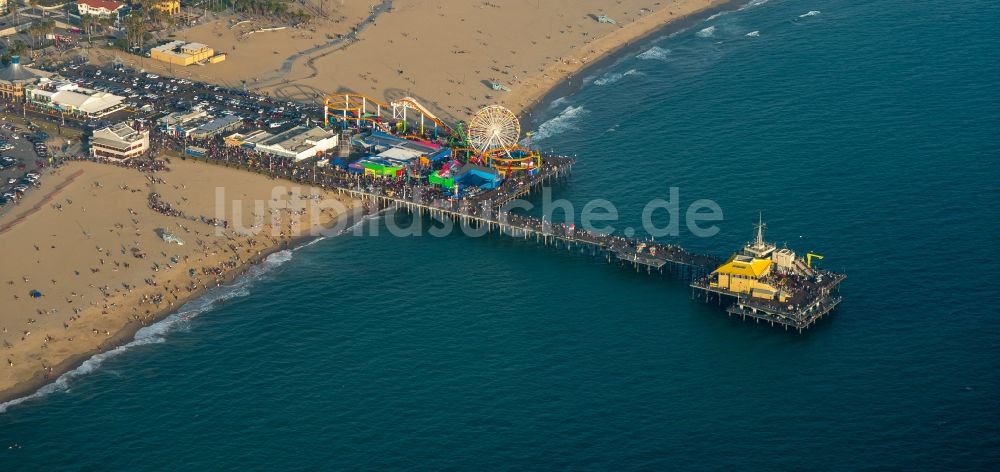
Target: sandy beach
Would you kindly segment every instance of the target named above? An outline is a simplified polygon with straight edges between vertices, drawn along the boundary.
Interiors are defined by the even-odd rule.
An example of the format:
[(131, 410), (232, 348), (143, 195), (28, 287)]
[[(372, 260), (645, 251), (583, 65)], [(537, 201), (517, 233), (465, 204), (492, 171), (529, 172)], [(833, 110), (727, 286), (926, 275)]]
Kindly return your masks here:
[[(0, 272), (0, 337), (3, 349), (0, 363), (0, 401), (28, 394), (90, 356), (130, 340), (136, 330), (168, 314), (186, 300), (241, 273), (268, 254), (320, 226), (328, 226), (344, 215), (334, 210), (300, 214), (311, 200), (289, 190), (293, 184), (242, 171), (175, 159), (167, 171), (151, 173), (104, 164), (74, 161), (45, 176), (44, 183), (0, 219), (0, 244), (8, 256)], [(158, 73), (235, 87), (244, 85), (270, 95), (315, 102), (327, 94), (347, 90), (379, 98), (415, 97), (447, 121), (466, 120), (479, 107), (499, 102), (522, 114), (553, 90), (580, 85), (577, 73), (640, 39), (693, 15), (731, 4), (722, 0), (677, 0), (650, 2), (642, 0), (553, 2), (533, 0), (496, 0), (489, 2), (444, 2), (427, 0), (397, 0), (369, 24), (370, 5), (356, 2), (334, 2), (304, 27), (263, 31), (281, 24), (225, 16), (176, 33), (178, 39), (202, 42), (230, 56), (223, 64), (172, 68), (147, 58), (123, 55), (123, 62)], [(238, 216), (230, 204), (220, 213), (215, 207), (217, 188), (222, 188), (227, 200), (240, 199)], [(156, 203), (168, 203), (173, 213), (151, 210), (150, 194), (156, 193)], [(230, 225), (223, 229), (201, 219), (221, 215)], [(167, 242), (160, 236), (164, 229), (184, 241), (184, 246)], [(253, 201), (282, 205), (280, 210), (260, 210)], [(510, 92), (492, 90), (492, 80), (511, 88)], [(597, 15), (608, 15), (616, 24), (597, 22)], [(113, 57), (103, 50), (94, 59), (108, 61)]]
[[(554, 87), (573, 80), (575, 74), (592, 62), (679, 19), (729, 2), (722, 0), (671, 0), (656, 2), (645, 0), (546, 2), (535, 0), (496, 0), (489, 2), (443, 2), (439, 0), (396, 0), (390, 10), (377, 15), (369, 25), (363, 22), (369, 15), (369, 3), (336, 1), (327, 7), (327, 18), (317, 17), (302, 27), (260, 31), (281, 26), (257, 20), (240, 23), (238, 17), (224, 17), (176, 33), (178, 39), (201, 42), (229, 55), (225, 62), (211, 65), (170, 68), (153, 60), (124, 55), (123, 60), (144, 69), (234, 87), (245, 86), (274, 96), (316, 103), (329, 93), (348, 90), (382, 100), (412, 95), (447, 121), (465, 120), (482, 105), (500, 103), (520, 114)], [(349, 33), (358, 26), (357, 38), (339, 41), (337, 36)], [(492, 80), (510, 88), (510, 92), (492, 90)], [(613, 19), (617, 24), (596, 21), (601, 14)]]
[[(137, 329), (161, 318), (187, 300), (242, 273), (266, 255), (323, 226), (330, 226), (345, 212), (311, 206), (318, 198), (335, 199), (330, 193), (239, 170), (173, 158), (168, 170), (151, 173), (101, 163), (71, 162), (47, 175), (41, 188), (34, 190), (0, 222), (0, 247), (4, 248), (5, 260), (0, 272), (0, 341), (3, 345), (0, 369), (0, 401), (30, 393), (93, 354), (130, 340)], [(156, 202), (169, 205), (172, 211), (151, 209), (150, 193), (157, 194)], [(223, 193), (224, 213), (216, 213), (216, 192)], [(182, 240), (183, 246), (163, 239), (164, 230)], [(342, 201), (344, 208), (353, 208), (352, 201)]]

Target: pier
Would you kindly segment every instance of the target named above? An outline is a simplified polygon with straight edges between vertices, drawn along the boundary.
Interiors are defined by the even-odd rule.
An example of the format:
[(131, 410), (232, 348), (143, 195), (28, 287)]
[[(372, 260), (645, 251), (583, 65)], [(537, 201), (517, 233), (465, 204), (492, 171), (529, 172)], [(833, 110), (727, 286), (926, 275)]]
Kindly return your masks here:
[(568, 177), (575, 161), (564, 157), (549, 157), (550, 165), (534, 176), (508, 180), (509, 184), (497, 190), (459, 200), (438, 197), (423, 185), (408, 184), (389, 188), (379, 185), (366, 185), (336, 171), (317, 171), (312, 178), (296, 180), (324, 188), (371, 204), (374, 211), (390, 208), (406, 210), (418, 217), (426, 215), (440, 220), (449, 219), (456, 223), (484, 229), (549, 246), (564, 248), (603, 257), (608, 261), (631, 266), (638, 272), (669, 274), (691, 280), (703, 276), (721, 261), (718, 257), (692, 253), (677, 245), (656, 243), (604, 234), (596, 234), (561, 224), (555, 224), (536, 218), (510, 212), (507, 206), (516, 199), (530, 196), (537, 189)]
[(809, 288), (813, 296), (804, 297), (795, 304), (781, 304), (770, 301), (760, 300), (743, 294), (711, 287), (706, 278), (697, 279), (690, 285), (693, 289), (692, 298), (703, 298), (707, 304), (714, 298), (721, 305), (724, 300), (731, 304), (725, 309), (729, 316), (739, 316), (743, 321), (748, 318), (757, 322), (766, 322), (773, 326), (777, 325), (789, 329), (795, 329), (800, 333), (813, 325), (830, 312), (842, 301), (842, 296), (836, 293), (840, 283), (847, 277), (842, 274), (830, 274), (828, 279)]
[[(842, 299), (836, 291), (846, 276), (807, 267), (799, 260), (795, 261), (793, 296), (782, 303), (714, 286), (710, 280), (714, 271), (726, 261), (713, 255), (694, 253), (676, 245), (606, 234), (596, 234), (570, 226), (512, 212), (508, 206), (517, 199), (529, 197), (544, 186), (555, 184), (570, 177), (575, 160), (565, 156), (547, 156), (545, 165), (536, 175), (521, 175), (506, 180), (501, 187), (458, 199), (444, 196), (435, 188), (420, 180), (374, 179), (329, 168), (318, 168), (315, 162), (304, 161), (278, 171), (240, 164), (244, 169), (326, 189), (363, 202), (370, 213), (391, 209), (404, 210), (416, 217), (428, 217), (497, 233), (543, 245), (589, 255), (640, 273), (665, 275), (687, 282), (692, 289), (692, 298), (719, 303), (728, 315), (802, 332), (815, 324), (838, 306)], [(206, 162), (230, 166), (232, 162), (204, 158)]]
[(445, 123), (413, 97), (404, 97), (387, 103), (351, 92), (323, 98), (323, 129), (311, 130), (306, 125), (293, 128), (295, 139), (282, 133), (280, 147), (239, 134), (194, 138), (170, 132), (170, 127), (154, 134), (152, 150), (172, 150), (178, 157), (195, 159), (319, 187), (362, 202), (369, 214), (391, 209), (406, 211), (416, 218), (430, 217), (487, 233), (495, 232), (539, 244), (590, 255), (641, 273), (667, 275), (686, 282), (693, 290), (691, 297), (720, 303), (728, 314), (803, 332), (837, 307), (841, 300), (836, 291), (845, 276), (811, 268), (812, 256), (805, 260), (786, 249), (779, 250), (763, 241), (762, 222), (756, 242), (727, 260), (708, 254), (698, 254), (674, 244), (588, 231), (571, 223), (558, 223), (516, 212), (519, 201), (569, 177), (576, 159), (547, 153), (531, 147), (529, 134), (523, 141), (519, 120), (510, 110), (498, 105), (485, 106), (466, 125)]

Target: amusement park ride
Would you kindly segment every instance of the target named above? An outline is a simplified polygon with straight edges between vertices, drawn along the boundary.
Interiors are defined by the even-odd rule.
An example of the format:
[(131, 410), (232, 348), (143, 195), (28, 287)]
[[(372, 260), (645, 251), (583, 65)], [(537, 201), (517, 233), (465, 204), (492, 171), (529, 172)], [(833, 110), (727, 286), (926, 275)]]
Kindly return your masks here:
[[(412, 139), (426, 139), (429, 130), (433, 139), (443, 135), (448, 137), (453, 156), (461, 160), (490, 167), (506, 177), (520, 173), (531, 173), (542, 166), (542, 154), (519, 144), (521, 129), (517, 116), (507, 108), (497, 105), (486, 106), (478, 111), (464, 128), (461, 122), (451, 127), (410, 96), (385, 103), (360, 94), (346, 93), (326, 97), (324, 101), (324, 125), (329, 126), (332, 119), (344, 127), (362, 128), (366, 127)], [(433, 125), (433, 129), (427, 130), (429, 124)]]

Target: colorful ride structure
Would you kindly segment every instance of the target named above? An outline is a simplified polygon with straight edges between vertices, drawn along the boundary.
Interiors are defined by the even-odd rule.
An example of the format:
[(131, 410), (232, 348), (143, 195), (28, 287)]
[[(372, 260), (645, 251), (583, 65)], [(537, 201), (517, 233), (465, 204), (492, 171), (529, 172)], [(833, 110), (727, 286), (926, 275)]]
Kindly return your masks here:
[(541, 167), (541, 155), (537, 152), (524, 147), (519, 144), (521, 130), (519, 121), (515, 114), (508, 109), (498, 105), (492, 105), (483, 108), (476, 113), (470, 121), (467, 130), (468, 144), (478, 152), (480, 161), (486, 165), (500, 172), (504, 177), (508, 177), (517, 172), (532, 172)]
[(534, 173), (542, 166), (542, 154), (520, 144), (521, 128), (517, 116), (507, 108), (497, 105), (487, 106), (479, 110), (465, 126), (461, 123), (451, 127), (411, 96), (386, 102), (353, 92), (327, 96), (324, 100), (324, 125), (329, 127), (333, 121), (345, 128), (372, 129), (414, 141), (445, 138), (455, 160), (492, 169), (505, 178), (518, 173)]
[(405, 97), (386, 103), (361, 94), (346, 93), (328, 96), (324, 100), (324, 125), (329, 126), (331, 118), (338, 121), (343, 125), (352, 125), (359, 128), (368, 125), (386, 132), (390, 132), (390, 126), (395, 126), (395, 134), (418, 133), (424, 136), (427, 124), (433, 124), (433, 132), (435, 136), (442, 131), (450, 134), (450, 127), (412, 97)]

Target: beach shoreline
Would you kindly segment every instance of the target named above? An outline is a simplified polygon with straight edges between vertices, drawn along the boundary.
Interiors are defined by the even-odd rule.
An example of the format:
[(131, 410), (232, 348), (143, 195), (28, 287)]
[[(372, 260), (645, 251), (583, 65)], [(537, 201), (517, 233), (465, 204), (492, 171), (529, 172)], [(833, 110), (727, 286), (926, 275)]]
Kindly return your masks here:
[[(236, 16), (222, 16), (175, 32), (175, 38), (205, 44), (228, 56), (222, 63), (176, 69), (155, 60), (109, 51), (90, 57), (93, 62), (108, 64), (114, 58), (138, 69), (235, 88), (240, 86), (273, 97), (313, 104), (322, 103), (323, 98), (347, 92), (367, 96), (385, 102), (411, 96), (447, 123), (467, 121), (483, 106), (500, 104), (523, 118), (535, 113), (554, 95), (580, 87), (575, 78), (593, 69), (606, 67), (640, 43), (685, 27), (716, 13), (741, 8), (752, 0), (670, 0), (649, 5), (642, 0), (622, 0), (612, 5), (596, 0), (583, 0), (569, 4), (527, 2), (512, 0), (444, 6), (425, 0), (400, 0), (374, 18), (354, 5), (334, 6), (343, 21), (318, 18), (308, 24), (245, 37), (241, 29), (252, 22), (235, 22)], [(365, 24), (353, 32), (349, 27)], [(325, 47), (333, 41), (337, 47)]]
[[(599, 73), (607, 70), (629, 55), (640, 52), (661, 39), (689, 28), (697, 23), (720, 13), (736, 11), (746, 6), (750, 0), (722, 0), (701, 10), (670, 20), (655, 27), (637, 33), (615, 47), (607, 51), (597, 59), (588, 62), (572, 73), (571, 77), (584, 77), (592, 73)], [(559, 81), (539, 95), (526, 106), (516, 111), (524, 129), (534, 129), (541, 125), (541, 117), (556, 100), (567, 98), (579, 92), (586, 83), (582, 80)]]
[[(114, 333), (99, 347), (73, 356), (53, 366), (53, 375), (45, 375), (41, 371), (33, 377), (0, 392), (0, 415), (9, 407), (8, 403), (31, 396), (47, 385), (56, 382), (60, 377), (73, 371), (95, 356), (123, 346), (135, 340), (135, 336), (142, 328), (154, 325), (183, 310), (186, 306), (213, 291), (224, 289), (233, 285), (253, 267), (264, 263), (269, 256), (285, 250), (293, 251), (309, 244), (324, 236), (300, 236), (288, 242), (262, 250), (260, 255), (253, 258), (231, 272), (224, 275), (224, 283), (216, 287), (200, 288), (193, 292), (181, 303), (173, 307), (164, 307), (151, 316), (148, 324), (131, 320), (118, 331)], [(346, 228), (352, 227), (357, 222), (349, 218)], [(339, 219), (331, 222), (330, 227), (339, 224)], [(354, 217), (353, 212), (340, 217)]]
[[(687, 28), (696, 23), (721, 12), (735, 10), (747, 4), (747, 0), (720, 0), (694, 12), (673, 18), (664, 15), (665, 10), (658, 10), (659, 16), (641, 24), (636, 22), (624, 27), (619, 42), (606, 49), (596, 57), (586, 61), (578, 62), (579, 66), (571, 69), (545, 89), (531, 97), (526, 104), (513, 110), (520, 115), (526, 130), (536, 126), (543, 110), (556, 100), (569, 96), (577, 92), (585, 85), (582, 80), (565, 80), (569, 77), (581, 77), (588, 73), (607, 69), (629, 54), (639, 51), (662, 37)], [(151, 314), (146, 322), (130, 320), (96, 347), (73, 355), (50, 367), (48, 375), (42, 371), (0, 392), (0, 411), (6, 410), (6, 404), (32, 395), (48, 384), (55, 382), (63, 375), (76, 369), (95, 355), (115, 349), (134, 340), (137, 332), (144, 327), (160, 322), (218, 286), (196, 289), (174, 306), (166, 306)], [(225, 273), (223, 287), (233, 284), (252, 267), (262, 263), (272, 254), (288, 249), (293, 250), (315, 240), (318, 236), (299, 236), (269, 247), (236, 268)], [(344, 218), (352, 218), (344, 228), (350, 228), (359, 222), (353, 220), (356, 212), (348, 211), (330, 222), (328, 226), (336, 225)]]
[[(46, 386), (56, 382), (63, 376), (69, 374), (97, 355), (110, 351), (134, 341), (139, 330), (160, 322), (213, 291), (231, 286), (245, 276), (254, 267), (263, 264), (271, 255), (286, 250), (293, 250), (325, 236), (323, 232), (340, 227), (349, 228), (356, 224), (357, 219), (364, 216), (360, 201), (346, 199), (347, 208), (325, 222), (309, 222), (310, 233), (304, 234), (291, 234), (282, 238), (270, 238), (275, 242), (256, 249), (256, 254), (245, 257), (242, 262), (218, 275), (216, 284), (200, 285), (188, 292), (182, 292), (176, 301), (151, 310), (142, 318), (120, 318), (121, 324), (97, 344), (79, 352), (72, 352), (59, 361), (32, 372), (31, 376), (17, 379), (7, 387), (0, 391), (0, 413), (37, 393)], [(83, 170), (77, 170), (42, 197), (40, 203), (15, 215), (11, 214), (5, 230), (14, 230), (17, 226), (14, 221), (20, 222), (31, 219), (41, 206), (51, 205), (54, 196), (79, 178)], [(199, 172), (208, 173), (238, 173), (243, 171), (190, 160)], [(314, 187), (280, 179), (267, 178), (276, 187), (289, 183), (306, 188)], [(80, 316), (94, 316), (98, 310), (96, 306), (80, 312)], [(13, 356), (26, 355), (30, 357), (39, 354), (28, 351)], [(50, 174), (51, 181), (56, 182), (55, 176), (60, 173)], [(89, 163), (95, 166), (108, 166), (107, 164)], [(211, 170), (201, 169), (200, 166), (211, 166)], [(128, 169), (138, 175), (138, 170)], [(85, 182), (75, 182), (81, 187)], [(85, 175), (83, 180), (94, 177)], [(6, 322), (11, 322), (12, 318), (7, 317)], [(204, 280), (203, 275), (197, 280)], [(5, 326), (4, 333), (9, 333)]]

